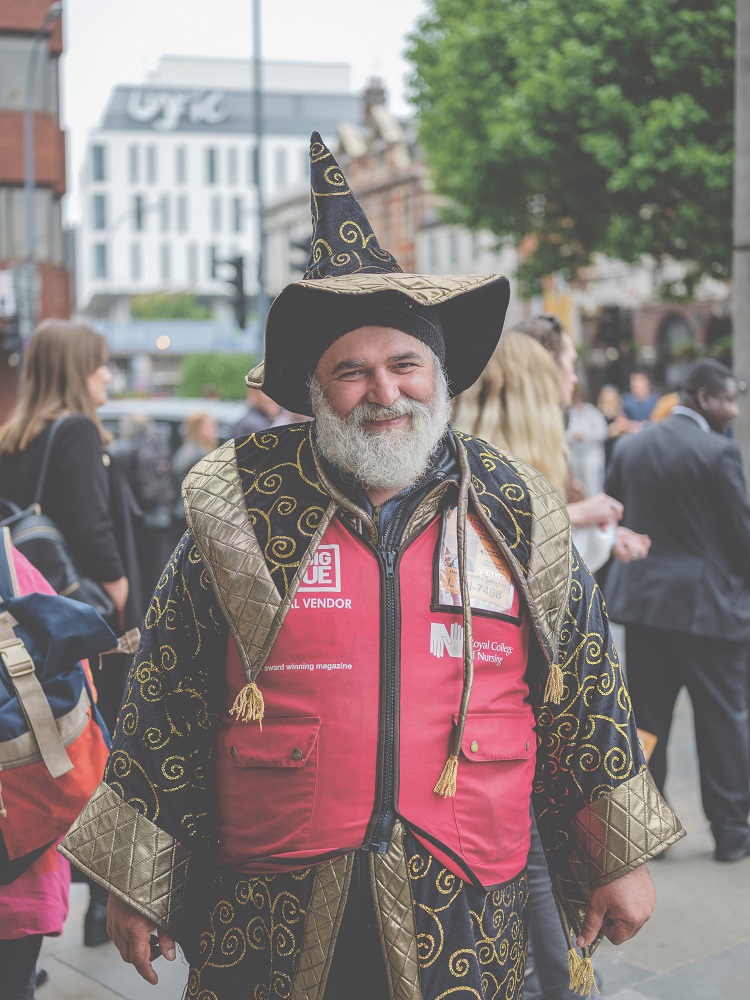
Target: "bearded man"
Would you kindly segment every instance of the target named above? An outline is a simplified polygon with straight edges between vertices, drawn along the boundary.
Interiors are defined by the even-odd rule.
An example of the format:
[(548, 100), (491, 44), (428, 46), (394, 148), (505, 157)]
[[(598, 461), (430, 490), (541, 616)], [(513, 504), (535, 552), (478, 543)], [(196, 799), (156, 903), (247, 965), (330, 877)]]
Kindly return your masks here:
[(563, 503), (536, 471), (449, 426), (450, 399), (476, 380), (498, 342), (510, 290), (502, 276), (406, 276), (377, 240), (329, 151), (315, 133), (311, 145), (313, 235), (310, 265), (303, 280), (284, 288), (268, 315), (264, 364), (247, 377), (282, 406), (315, 419), (228, 442), (194, 467), (184, 486), (188, 530), (155, 592), (128, 684), (104, 781), (66, 838), (63, 853), (111, 892), (109, 928), (122, 956), (153, 984), (155, 956), (174, 957), (177, 940), (191, 964), (187, 998), (430, 999), (450, 995), (521, 997), (525, 960), (529, 802), (533, 801), (570, 950), (572, 986), (586, 993), (594, 983), (590, 955), (603, 934), (618, 944), (638, 931), (655, 902), (645, 862), (683, 835), (648, 776), (599, 592), (573, 549)]

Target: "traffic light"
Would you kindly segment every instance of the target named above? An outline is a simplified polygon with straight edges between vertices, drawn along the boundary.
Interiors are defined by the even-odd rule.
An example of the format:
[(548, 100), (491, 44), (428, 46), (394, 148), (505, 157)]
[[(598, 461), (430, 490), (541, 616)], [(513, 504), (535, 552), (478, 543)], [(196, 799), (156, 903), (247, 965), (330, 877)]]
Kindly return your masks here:
[(22, 342), (16, 317), (10, 317), (6, 319), (0, 319), (0, 353), (9, 354), (20, 353), (22, 348)]
[(310, 237), (299, 239), (293, 239), (290, 235), (289, 240), (290, 255), (289, 253), (289, 263), (290, 269), (305, 272), (309, 262), (311, 243)]
[(234, 269), (234, 275), (228, 279), (228, 283), (233, 286), (233, 292), (231, 298), (234, 314), (237, 325), (240, 329), (246, 329), (246, 300), (244, 282), (244, 272), (245, 260), (243, 256), (237, 256), (226, 261), (225, 263)]

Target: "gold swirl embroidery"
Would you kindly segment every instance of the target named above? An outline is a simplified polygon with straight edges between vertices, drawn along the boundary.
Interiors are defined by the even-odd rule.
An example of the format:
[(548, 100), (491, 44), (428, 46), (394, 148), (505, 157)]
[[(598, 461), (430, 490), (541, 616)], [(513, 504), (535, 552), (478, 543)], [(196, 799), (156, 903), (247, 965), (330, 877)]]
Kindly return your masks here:
[[(124, 750), (115, 750), (110, 754), (105, 773), (105, 779), (112, 789), (119, 794), (121, 798), (149, 819), (155, 822), (160, 814), (160, 805), (157, 786), (150, 780), (143, 766)], [(135, 769), (141, 780), (137, 783), (142, 787), (146, 787), (151, 791), (152, 802), (148, 802), (141, 796), (127, 793), (123, 784)]]
[(342, 187), (346, 188), (347, 184), (344, 176), (338, 164), (334, 164), (325, 169), (323, 175), (326, 183), (327, 183), (333, 187)]
[[(317, 238), (313, 244), (311, 251), (312, 260), (316, 263), (320, 262), (325, 256), (331, 256), (333, 252), (329, 243), (321, 238)], [(325, 248), (326, 253), (322, 252)]]
[(366, 237), (361, 227), (354, 221), (349, 220), (341, 224), (339, 234), (343, 241), (348, 244), (356, 243), (359, 239), (362, 250), (366, 248), (375, 235), (372, 232)]

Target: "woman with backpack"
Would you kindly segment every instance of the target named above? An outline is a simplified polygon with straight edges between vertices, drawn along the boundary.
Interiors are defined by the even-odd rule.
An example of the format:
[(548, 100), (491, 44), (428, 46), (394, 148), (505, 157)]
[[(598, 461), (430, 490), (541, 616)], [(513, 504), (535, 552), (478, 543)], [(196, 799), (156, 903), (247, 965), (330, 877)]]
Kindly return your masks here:
[[(0, 429), (0, 497), (24, 509), (36, 502), (59, 529), (81, 577), (97, 584), (115, 607), (109, 623), (117, 634), (142, 622), (144, 609), (140, 594), (132, 519), (137, 508), (126, 482), (106, 451), (110, 438), (98, 419), (97, 408), (107, 401), (107, 385), (111, 381), (105, 337), (87, 325), (60, 319), (44, 320), (33, 333), (25, 356), (18, 402), (6, 423)], [(104, 670), (94, 672), (99, 708), (111, 733), (114, 727), (129, 664), (127, 656), (109, 656)], [(94, 945), (106, 942), (106, 893), (92, 886), (92, 900), (85, 919), (85, 944)], [(47, 461), (41, 485), (39, 479), (46, 451)]]

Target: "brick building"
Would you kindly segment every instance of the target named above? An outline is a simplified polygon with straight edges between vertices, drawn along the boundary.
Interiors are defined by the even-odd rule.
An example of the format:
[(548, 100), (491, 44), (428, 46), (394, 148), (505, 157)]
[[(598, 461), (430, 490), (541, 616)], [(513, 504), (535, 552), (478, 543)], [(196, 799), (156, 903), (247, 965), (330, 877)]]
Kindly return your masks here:
[[(0, 418), (9, 412), (15, 397), (19, 359), (10, 335), (17, 322), (17, 282), (2, 271), (14, 271), (27, 258), (24, 186), (24, 114), (27, 71), (36, 33), (50, 10), (50, 0), (3, 0), (0, 4), (0, 272), (3, 306), (0, 310)], [(35, 188), (36, 239), (35, 254), (40, 280), (40, 292), (37, 307), (38, 317), (69, 316), (71, 307), (71, 283), (65, 260), (61, 210), (61, 200), (66, 188), (66, 143), (59, 119), (59, 58), (63, 48), (61, 19), (57, 18), (37, 44), (37, 59), (31, 106), (34, 112)]]

